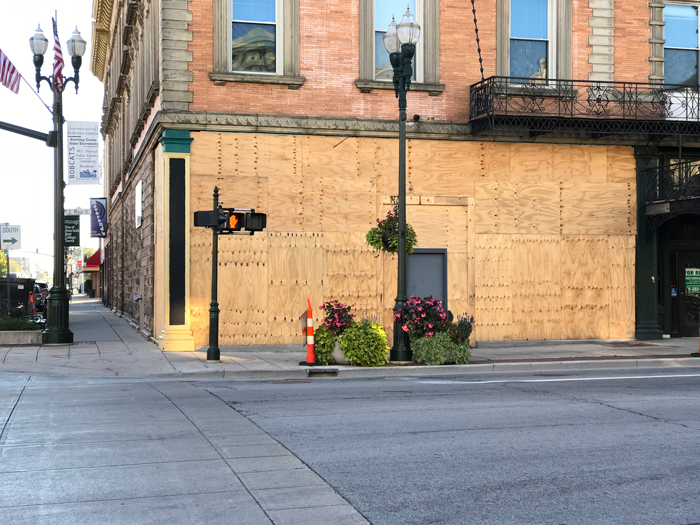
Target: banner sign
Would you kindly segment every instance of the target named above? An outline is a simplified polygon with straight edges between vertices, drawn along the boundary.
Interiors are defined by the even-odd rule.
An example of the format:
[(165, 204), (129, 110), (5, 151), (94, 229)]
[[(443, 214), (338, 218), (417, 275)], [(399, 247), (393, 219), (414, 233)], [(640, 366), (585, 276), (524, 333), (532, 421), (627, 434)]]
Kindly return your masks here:
[(64, 247), (80, 247), (80, 215), (75, 215), (73, 216), (64, 216)]
[(66, 149), (67, 165), (67, 184), (100, 184), (98, 173), (99, 165), (99, 122), (69, 122), (67, 124), (67, 145)]
[(700, 268), (685, 268), (685, 285), (687, 289), (687, 294), (696, 294), (700, 293)]
[(106, 198), (91, 198), (90, 201), (91, 229), (90, 237), (95, 237), (102, 238), (106, 237), (106, 225), (107, 221), (106, 214)]

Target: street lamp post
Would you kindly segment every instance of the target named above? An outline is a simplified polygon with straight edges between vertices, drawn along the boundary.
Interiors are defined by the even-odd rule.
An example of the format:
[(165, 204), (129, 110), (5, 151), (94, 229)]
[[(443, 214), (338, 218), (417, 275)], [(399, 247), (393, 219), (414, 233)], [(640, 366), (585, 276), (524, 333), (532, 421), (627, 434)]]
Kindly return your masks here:
[(393, 80), (396, 97), (399, 105), (399, 191), (398, 206), (399, 224), (397, 296), (395, 301), (394, 314), (393, 346), (390, 352), (390, 361), (409, 361), (413, 358), (408, 343), (408, 334), (402, 330), (402, 324), (397, 318), (407, 302), (406, 269), (406, 118), (406, 95), (410, 88), (411, 79), (413, 74), (412, 61), (415, 54), (415, 45), (420, 35), (420, 29), (409, 8), (404, 15), (401, 23), (397, 25), (393, 18), (388, 30), (383, 37), (384, 46), (390, 55), (390, 59), (394, 72)]
[(40, 75), (48, 42), (39, 26), (30, 40), (30, 45), (36, 70), (36, 84), (39, 91), (41, 81), (46, 81), (53, 93), (53, 117), (55, 141), (54, 162), (54, 255), (53, 284), (47, 299), (47, 318), (46, 327), (41, 337), (44, 344), (73, 343), (73, 334), (69, 328), (69, 319), (68, 295), (65, 286), (64, 257), (64, 232), (63, 228), (64, 210), (63, 149), (63, 136), (62, 91), (68, 82), (73, 82), (77, 93), (79, 81), (79, 72), (86, 47), (86, 43), (76, 28), (72, 36), (66, 43), (75, 75), (70, 78), (60, 78), (58, 84), (54, 75), (47, 77)]

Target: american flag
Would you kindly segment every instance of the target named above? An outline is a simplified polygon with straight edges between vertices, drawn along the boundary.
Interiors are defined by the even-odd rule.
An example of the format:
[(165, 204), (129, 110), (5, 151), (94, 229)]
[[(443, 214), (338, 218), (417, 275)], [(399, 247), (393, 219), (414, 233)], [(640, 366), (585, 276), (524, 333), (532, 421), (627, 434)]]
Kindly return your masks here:
[(0, 50), (0, 81), (2, 85), (8, 88), (16, 94), (18, 94), (21, 76), (6, 55)]
[(61, 48), (58, 36), (56, 20), (52, 18), (54, 38), (54, 54), (53, 77), (53, 81), (57, 92), (62, 92), (64, 88), (63, 68), (64, 64)]

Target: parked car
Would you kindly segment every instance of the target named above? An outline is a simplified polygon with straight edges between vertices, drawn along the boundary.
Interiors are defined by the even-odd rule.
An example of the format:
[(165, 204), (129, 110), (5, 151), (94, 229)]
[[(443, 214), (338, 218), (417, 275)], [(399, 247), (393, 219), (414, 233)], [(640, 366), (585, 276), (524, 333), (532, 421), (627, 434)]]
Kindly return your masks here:
[(47, 282), (41, 281), (36, 281), (36, 285), (41, 289), (41, 293), (44, 300), (45, 302), (49, 294), (49, 287)]

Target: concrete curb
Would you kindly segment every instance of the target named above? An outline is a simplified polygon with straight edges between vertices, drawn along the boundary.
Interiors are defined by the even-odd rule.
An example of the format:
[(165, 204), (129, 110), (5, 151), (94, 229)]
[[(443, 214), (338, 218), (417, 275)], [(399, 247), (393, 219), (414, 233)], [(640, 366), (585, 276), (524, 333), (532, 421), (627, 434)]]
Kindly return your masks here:
[(29, 345), (42, 345), (42, 330), (16, 330), (14, 331), (0, 331), (0, 346)]
[[(462, 375), (519, 372), (589, 370), (624, 368), (687, 367), (700, 368), (700, 358), (680, 358), (622, 359), (512, 362), (486, 363), (462, 365), (380, 367), (372, 368), (348, 367), (343, 366), (313, 367), (312, 371), (319, 372), (325, 369), (338, 371), (337, 378), (360, 378), (394, 376), (447, 375)], [(219, 370), (157, 374), (147, 377), (169, 379), (273, 379), (313, 379), (306, 374), (309, 367), (299, 367), (299, 369), (259, 371), (241, 371)]]

